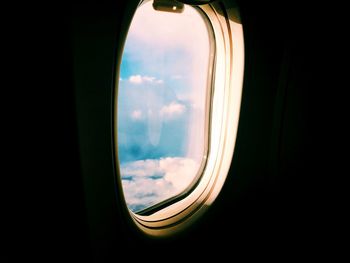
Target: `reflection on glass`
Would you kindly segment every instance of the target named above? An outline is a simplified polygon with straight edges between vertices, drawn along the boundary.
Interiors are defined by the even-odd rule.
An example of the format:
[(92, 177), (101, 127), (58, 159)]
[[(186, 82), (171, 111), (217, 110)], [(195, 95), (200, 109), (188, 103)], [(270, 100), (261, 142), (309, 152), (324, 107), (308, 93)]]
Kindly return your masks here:
[(174, 13), (155, 11), (150, 1), (137, 9), (128, 34), (121, 65), (118, 95), (118, 152), (120, 169), (124, 194), (129, 209), (135, 212), (142, 210), (181, 193), (192, 183), (198, 172), (206, 154), (206, 143), (205, 136), (206, 128), (207, 86), (209, 56), (210, 52), (208, 31), (205, 22), (196, 9), (186, 5), (183, 13)]

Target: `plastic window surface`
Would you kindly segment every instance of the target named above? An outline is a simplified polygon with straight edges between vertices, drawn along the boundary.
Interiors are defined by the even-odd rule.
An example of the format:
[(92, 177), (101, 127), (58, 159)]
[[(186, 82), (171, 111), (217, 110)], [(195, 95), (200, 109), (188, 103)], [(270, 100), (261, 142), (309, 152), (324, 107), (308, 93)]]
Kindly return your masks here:
[(238, 8), (233, 1), (225, 0), (198, 6), (185, 5), (173, 2), (177, 6), (171, 6), (171, 1), (160, 0), (158, 1), (141, 1), (135, 10), (134, 15), (129, 17), (125, 24), (127, 33), (118, 54), (119, 67), (117, 71), (114, 132), (115, 140), (117, 185), (125, 201), (125, 211), (133, 225), (143, 233), (150, 236), (165, 237), (183, 230), (197, 220), (213, 202), (219, 193), (227, 176), (233, 155), (238, 123), (242, 89), (244, 61), (243, 29), (240, 21)]
[(210, 96), (210, 83), (209, 65), (211, 54), (209, 36), (210, 29), (206, 23), (204, 15), (190, 5), (179, 12), (167, 12), (155, 10), (150, 1), (141, 5), (136, 11), (129, 29), (123, 54), (120, 72), (118, 104), (118, 148), (121, 179), (126, 202), (129, 209), (137, 214), (146, 214), (156, 210), (180, 198), (188, 193), (197, 182), (205, 165), (208, 145), (208, 131)]

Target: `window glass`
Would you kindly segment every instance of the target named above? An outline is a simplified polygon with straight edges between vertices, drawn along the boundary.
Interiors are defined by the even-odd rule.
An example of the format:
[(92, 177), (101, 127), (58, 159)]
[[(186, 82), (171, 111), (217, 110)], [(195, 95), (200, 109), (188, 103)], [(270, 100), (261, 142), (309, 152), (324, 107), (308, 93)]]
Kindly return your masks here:
[(137, 10), (132, 21), (127, 37), (121, 64), (118, 94), (117, 122), (118, 156), (123, 189), (127, 205), (133, 212), (138, 212), (182, 193), (197, 179), (206, 158), (208, 144), (207, 137), (208, 114), (210, 87), (208, 82), (210, 54), (210, 45), (208, 29), (204, 19), (196, 8), (186, 5), (182, 13), (163, 12), (154, 10), (151, 1), (140, 6)]

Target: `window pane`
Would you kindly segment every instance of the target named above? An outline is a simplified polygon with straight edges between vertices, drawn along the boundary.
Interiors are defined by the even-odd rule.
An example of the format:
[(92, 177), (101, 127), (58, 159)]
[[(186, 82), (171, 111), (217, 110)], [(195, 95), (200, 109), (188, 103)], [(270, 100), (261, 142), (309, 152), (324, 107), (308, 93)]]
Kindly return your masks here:
[(195, 180), (204, 162), (207, 150), (208, 96), (209, 87), (208, 82), (210, 47), (208, 30), (204, 19), (196, 9), (187, 5), (182, 13), (163, 12), (154, 10), (151, 1), (144, 4), (138, 8), (134, 17), (128, 34), (121, 64), (118, 97), (118, 121), (117, 125), (118, 139), (118, 155), (123, 188), (127, 204), (132, 211), (137, 212), (182, 193)]

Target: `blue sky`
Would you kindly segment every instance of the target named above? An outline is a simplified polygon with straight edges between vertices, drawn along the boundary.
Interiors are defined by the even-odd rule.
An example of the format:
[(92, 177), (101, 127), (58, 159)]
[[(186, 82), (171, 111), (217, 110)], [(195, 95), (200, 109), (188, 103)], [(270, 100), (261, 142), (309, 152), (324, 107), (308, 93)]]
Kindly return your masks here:
[(203, 20), (193, 8), (186, 6), (184, 13), (178, 14), (154, 11), (150, 1), (138, 9), (129, 31), (121, 65), (118, 95), (118, 149), (124, 194), (129, 208), (133, 211), (138, 211), (171, 197), (182, 192), (192, 181), (198, 170), (204, 154), (204, 120), (206, 85), (208, 68), (209, 48), (208, 34)]

